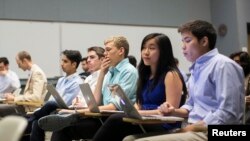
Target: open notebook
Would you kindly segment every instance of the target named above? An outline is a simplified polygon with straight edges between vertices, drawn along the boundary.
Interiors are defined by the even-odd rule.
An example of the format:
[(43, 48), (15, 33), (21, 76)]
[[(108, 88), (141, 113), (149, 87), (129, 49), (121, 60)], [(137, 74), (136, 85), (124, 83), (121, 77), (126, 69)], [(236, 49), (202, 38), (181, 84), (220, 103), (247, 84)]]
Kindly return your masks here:
[(100, 110), (96, 101), (93, 94), (89, 84), (88, 83), (84, 83), (79, 85), (81, 90), (86, 103), (90, 111), (90, 112), (97, 113), (123, 113), (123, 111), (107, 110)]
[(140, 115), (138, 111), (135, 108), (130, 100), (128, 99), (123, 90), (120, 86), (121, 85), (116, 84), (112, 86), (112, 89), (115, 93), (117, 95), (120, 97), (120, 102), (121, 106), (125, 113), (128, 117), (143, 120), (154, 120), (171, 121), (183, 121), (184, 119), (184, 118), (172, 116), (153, 115), (148, 116), (144, 116)]

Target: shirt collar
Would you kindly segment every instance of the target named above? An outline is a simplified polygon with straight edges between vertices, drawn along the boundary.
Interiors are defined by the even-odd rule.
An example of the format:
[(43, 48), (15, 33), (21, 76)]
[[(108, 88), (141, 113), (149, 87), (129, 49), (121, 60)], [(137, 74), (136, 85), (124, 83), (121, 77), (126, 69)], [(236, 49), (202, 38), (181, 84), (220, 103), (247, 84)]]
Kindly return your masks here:
[(114, 74), (115, 71), (119, 71), (117, 72), (121, 71), (119, 70), (123, 68), (124, 64), (130, 63), (129, 62), (128, 58), (126, 58), (124, 59), (118, 63), (115, 67), (111, 67), (109, 68), (109, 72), (112, 74)]
[(192, 72), (192, 71), (195, 67), (199, 67), (199, 66), (203, 65), (209, 61), (207, 60), (209, 60), (216, 55), (219, 54), (218, 49), (217, 48), (213, 48), (215, 49), (211, 50), (198, 58), (191, 66), (189, 69), (190, 72)]

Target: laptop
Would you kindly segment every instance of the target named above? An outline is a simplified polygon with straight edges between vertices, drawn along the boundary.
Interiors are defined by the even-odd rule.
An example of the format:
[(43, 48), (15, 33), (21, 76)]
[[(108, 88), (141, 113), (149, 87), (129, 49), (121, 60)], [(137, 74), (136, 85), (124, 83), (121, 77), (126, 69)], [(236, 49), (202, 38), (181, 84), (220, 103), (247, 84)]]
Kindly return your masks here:
[(86, 103), (90, 111), (90, 112), (97, 113), (105, 113), (109, 114), (116, 113), (123, 113), (123, 111), (111, 110), (100, 110), (96, 101), (93, 94), (89, 84), (87, 83), (82, 83), (84, 84), (79, 84), (81, 90)]
[(145, 120), (154, 120), (171, 121), (183, 121), (184, 119), (184, 118), (172, 116), (153, 115), (145, 116), (140, 115), (139, 113), (133, 105), (132, 103), (125, 94), (125, 93), (121, 87), (117, 84), (116, 84), (112, 86), (113, 91), (115, 91), (115, 94), (119, 96), (120, 98), (120, 104), (123, 110), (128, 117), (136, 119)]
[(87, 83), (82, 83), (84, 84), (79, 84), (80, 88), (86, 103), (90, 111), (91, 112), (96, 113), (100, 113), (100, 110), (96, 101), (93, 94), (89, 84)]
[(52, 84), (48, 84), (47, 87), (48, 92), (51, 93), (51, 94), (57, 103), (59, 107), (60, 108), (65, 109), (69, 109), (69, 108), (65, 102), (64, 101), (60, 94), (59, 94), (55, 88)]

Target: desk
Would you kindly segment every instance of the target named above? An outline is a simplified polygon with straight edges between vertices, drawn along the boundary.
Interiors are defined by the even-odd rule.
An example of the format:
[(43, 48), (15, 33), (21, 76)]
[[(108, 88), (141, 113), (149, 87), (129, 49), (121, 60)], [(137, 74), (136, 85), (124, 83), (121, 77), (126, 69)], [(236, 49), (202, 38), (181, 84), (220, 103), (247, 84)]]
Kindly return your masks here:
[[(175, 123), (178, 121), (168, 120), (170, 121), (166, 120), (150, 119), (144, 120), (132, 118), (127, 117), (123, 118), (123, 120), (124, 122), (128, 122), (132, 124), (136, 124), (139, 125), (139, 126), (143, 132), (143, 133), (147, 133), (145, 129), (143, 128), (142, 124), (158, 124), (171, 123)], [(184, 118), (183, 119), (184, 121)]]

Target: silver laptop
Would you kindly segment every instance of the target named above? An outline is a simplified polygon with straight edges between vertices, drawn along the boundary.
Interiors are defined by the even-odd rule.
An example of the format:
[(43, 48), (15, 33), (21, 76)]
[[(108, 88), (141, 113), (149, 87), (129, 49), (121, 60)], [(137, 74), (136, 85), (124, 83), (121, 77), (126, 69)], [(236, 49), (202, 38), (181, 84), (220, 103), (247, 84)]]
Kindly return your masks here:
[(85, 84), (81, 84), (79, 85), (81, 90), (86, 103), (90, 111), (90, 112), (97, 113), (104, 113), (108, 114), (119, 113), (123, 113), (123, 111), (111, 110), (100, 110), (96, 101), (93, 94), (89, 84), (87, 83), (83, 83)]
[(85, 84), (79, 84), (80, 88), (86, 103), (90, 111), (91, 112), (96, 113), (100, 113), (100, 110), (96, 101), (93, 94), (89, 84), (87, 83), (83, 83)]
[(13, 95), (16, 96), (18, 96), (22, 90), (21, 88), (17, 88), (17, 89), (13, 91)]
[(128, 117), (143, 120), (154, 120), (171, 121), (183, 121), (184, 119), (184, 118), (172, 116), (166, 116), (156, 115), (144, 116), (140, 115), (138, 111), (135, 108), (132, 103), (125, 94), (125, 93), (121, 87), (117, 84), (116, 84), (112, 86), (112, 91), (114, 91), (116, 95), (118, 95), (120, 98), (120, 104), (125, 113)]
[(65, 109), (69, 109), (69, 108), (65, 102), (64, 101), (60, 94), (59, 94), (55, 88), (52, 84), (48, 84), (47, 87), (48, 92), (51, 93), (51, 94), (55, 100), (59, 107), (60, 108)]

